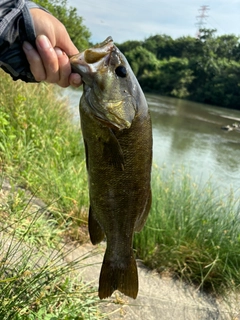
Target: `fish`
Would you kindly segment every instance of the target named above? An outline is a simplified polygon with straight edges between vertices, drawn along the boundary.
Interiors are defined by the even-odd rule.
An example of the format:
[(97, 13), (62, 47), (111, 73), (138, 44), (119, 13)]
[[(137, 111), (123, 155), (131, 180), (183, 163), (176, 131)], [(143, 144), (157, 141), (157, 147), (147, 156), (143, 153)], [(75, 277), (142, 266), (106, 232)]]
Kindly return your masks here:
[(101, 269), (99, 280), (98, 297), (102, 299), (110, 297), (116, 289), (135, 300), (138, 293), (138, 272), (133, 247), (133, 237), (135, 232), (140, 232), (146, 222), (151, 206), (152, 199), (151, 186), (152, 151), (152, 127), (150, 114), (145, 96), (126, 58), (114, 43), (112, 38), (108, 36), (106, 40), (70, 58), (72, 70), (80, 74), (83, 82), (83, 92), (80, 102), (80, 111), (81, 127), (85, 148), (86, 166), (88, 175), (89, 203), (88, 227), (91, 242), (94, 246), (106, 238), (106, 249)]

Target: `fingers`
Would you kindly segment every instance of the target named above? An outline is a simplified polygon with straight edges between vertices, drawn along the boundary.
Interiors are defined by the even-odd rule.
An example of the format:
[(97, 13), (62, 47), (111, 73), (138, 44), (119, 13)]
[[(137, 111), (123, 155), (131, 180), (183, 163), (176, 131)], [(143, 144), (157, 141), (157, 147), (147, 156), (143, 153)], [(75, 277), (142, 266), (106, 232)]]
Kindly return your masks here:
[(78, 87), (81, 85), (82, 85), (82, 80), (80, 75), (76, 73), (71, 73), (69, 77), (69, 82), (71, 86)]
[(30, 66), (30, 69), (36, 81), (42, 81), (46, 79), (46, 74), (44, 66), (40, 56), (30, 43), (26, 42), (24, 42), (23, 45), (23, 49), (24, 51)]
[(34, 24), (35, 32), (37, 36), (36, 41), (36, 50), (30, 44), (25, 42), (23, 46), (23, 49), (29, 62), (31, 71), (37, 81), (45, 81), (58, 84), (63, 87), (70, 85), (77, 87), (82, 84), (80, 75), (71, 73), (71, 67), (68, 56), (70, 56), (78, 53), (78, 50), (73, 43), (64, 25), (56, 18), (43, 10), (36, 8), (31, 8), (30, 11)]
[[(59, 79), (59, 73), (58, 75), (59, 68), (58, 57), (48, 38), (43, 35), (41, 35), (36, 38), (36, 44), (38, 52), (40, 56), (45, 70), (45, 74), (46, 76), (45, 81), (52, 83), (57, 83)], [(34, 69), (36, 69), (36, 66), (34, 66)]]
[(68, 56), (61, 49), (57, 47), (53, 48), (50, 42), (46, 36), (41, 35), (37, 37), (36, 42), (37, 50), (34, 49), (29, 43), (25, 42), (23, 46), (23, 49), (29, 62), (31, 71), (37, 81), (44, 81), (57, 84), (62, 87), (66, 87), (70, 85), (77, 87), (81, 85), (81, 77), (77, 74), (71, 74), (71, 67)]
[(57, 48), (54, 48), (58, 61), (58, 68), (57, 79), (54, 79), (53, 83), (57, 83), (58, 85), (62, 87), (66, 87), (69, 86), (69, 77), (71, 73), (71, 66), (69, 60), (69, 59), (67, 56), (60, 48), (56, 47)]
[(28, 43), (24, 41), (23, 48), (29, 63), (31, 71), (37, 81), (46, 81), (52, 83), (57, 83), (59, 80), (59, 68), (58, 57), (54, 49), (51, 45), (49, 41), (46, 36), (39, 36), (36, 40), (37, 51)]

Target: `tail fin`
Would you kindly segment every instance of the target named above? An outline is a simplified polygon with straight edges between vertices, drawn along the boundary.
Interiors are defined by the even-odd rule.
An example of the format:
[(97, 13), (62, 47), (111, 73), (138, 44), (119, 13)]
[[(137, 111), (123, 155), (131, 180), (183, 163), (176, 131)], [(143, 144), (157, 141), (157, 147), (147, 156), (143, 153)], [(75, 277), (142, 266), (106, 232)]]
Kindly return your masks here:
[(132, 248), (129, 256), (124, 258), (120, 261), (116, 260), (117, 261), (112, 261), (108, 255), (108, 252), (106, 252), (104, 258), (101, 271), (99, 282), (99, 298), (102, 299), (111, 296), (114, 291), (117, 290), (121, 291), (124, 294), (132, 298), (136, 299), (138, 292), (138, 276), (136, 262), (134, 256)]

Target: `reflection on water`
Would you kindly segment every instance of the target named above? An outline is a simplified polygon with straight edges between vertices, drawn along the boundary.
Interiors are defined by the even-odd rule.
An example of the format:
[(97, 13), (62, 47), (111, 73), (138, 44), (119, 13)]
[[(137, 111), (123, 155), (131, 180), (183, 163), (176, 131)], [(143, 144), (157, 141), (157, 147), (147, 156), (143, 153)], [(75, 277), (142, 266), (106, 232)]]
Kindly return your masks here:
[[(154, 151), (154, 162), (160, 167), (165, 166), (167, 171), (171, 171), (173, 167), (178, 168), (184, 167), (197, 182), (206, 183), (209, 179), (223, 192), (228, 192), (231, 185), (236, 195), (240, 195), (240, 132), (234, 131), (229, 132), (221, 130), (221, 126), (231, 124), (235, 122), (240, 122), (240, 111), (226, 109), (162, 96), (146, 94), (152, 117), (153, 127)], [(63, 89), (63, 95), (68, 97), (71, 108), (75, 112), (78, 118), (78, 106), (81, 93), (79, 91), (68, 89)]]

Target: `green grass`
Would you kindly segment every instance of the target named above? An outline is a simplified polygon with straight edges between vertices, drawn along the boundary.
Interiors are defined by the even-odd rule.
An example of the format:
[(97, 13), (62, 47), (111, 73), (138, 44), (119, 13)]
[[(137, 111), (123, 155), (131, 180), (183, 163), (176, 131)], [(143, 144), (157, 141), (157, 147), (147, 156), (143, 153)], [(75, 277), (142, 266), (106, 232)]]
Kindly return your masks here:
[[(1, 259), (0, 268), (0, 319), (5, 320), (31, 319), (58, 320), (74, 320), (91, 319), (96, 320), (104, 317), (98, 310), (97, 304), (98, 300), (95, 289), (81, 281), (80, 270), (83, 266), (83, 261), (87, 258), (86, 254), (73, 261), (66, 262), (66, 256), (71, 253), (71, 249), (67, 249), (66, 243), (62, 241), (62, 236), (63, 230), (59, 229), (57, 221), (54, 217), (49, 217), (48, 207), (40, 206), (36, 205), (33, 198), (23, 190), (14, 187), (0, 191), (0, 255)], [(3, 177), (0, 185), (0, 187), (3, 183)]]
[(134, 243), (138, 256), (151, 268), (155, 269), (161, 273), (167, 273), (185, 280), (201, 289), (217, 293), (222, 293), (227, 290), (238, 289), (240, 284), (240, 230), (239, 207), (237, 202), (231, 194), (227, 196), (219, 195), (210, 183), (201, 188), (196, 185), (185, 171), (177, 171), (167, 177), (158, 168), (153, 174), (153, 200), (151, 212), (146, 225), (142, 232), (136, 235)]
[[(81, 257), (77, 260), (66, 263), (65, 256), (70, 253), (66, 246), (67, 241), (72, 239), (82, 241), (80, 230), (81, 225), (86, 223), (86, 210), (88, 195), (83, 147), (79, 126), (73, 124), (71, 117), (65, 103), (56, 98), (56, 88), (52, 86), (43, 84), (26, 84), (20, 81), (14, 82), (4, 73), (0, 72), (1, 79), (0, 86), (0, 256), (0, 319), (5, 320), (31, 319), (58, 320), (66, 320), (99, 319), (103, 317), (98, 310), (96, 289), (82, 282), (79, 274), (74, 273), (83, 265), (82, 260), (87, 257)], [(2, 189), (4, 181), (9, 181), (8, 188)], [(35, 196), (43, 201), (39, 208)]]
[(59, 223), (73, 232), (73, 236), (77, 238), (77, 230), (82, 221), (86, 222), (86, 209), (88, 193), (82, 140), (79, 126), (73, 123), (65, 102), (56, 98), (56, 90), (51, 86), (43, 84), (26, 84), (20, 81), (14, 82), (7, 76), (1, 72), (0, 94), (0, 167), (13, 181), (30, 190), (49, 205), (52, 213), (58, 218)]

